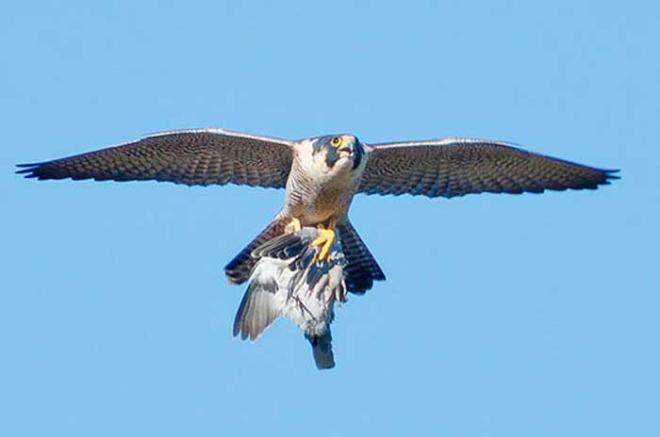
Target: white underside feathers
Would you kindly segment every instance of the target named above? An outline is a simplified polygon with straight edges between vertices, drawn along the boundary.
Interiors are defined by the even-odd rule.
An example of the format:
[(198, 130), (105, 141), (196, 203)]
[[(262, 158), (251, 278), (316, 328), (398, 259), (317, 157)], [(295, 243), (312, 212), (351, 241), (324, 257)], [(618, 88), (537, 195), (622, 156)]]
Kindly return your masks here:
[(240, 334), (241, 338), (254, 340), (277, 318), (284, 317), (294, 322), (303, 332), (313, 347), (316, 364), (320, 368), (329, 368), (334, 366), (331, 345), (331, 338), (329, 326), (334, 316), (334, 305), (336, 301), (344, 301), (346, 297), (343, 268), (346, 263), (338, 238), (334, 241), (328, 262), (315, 262), (314, 257), (321, 248), (311, 244), (320, 232), (316, 229), (309, 226), (295, 233), (282, 235), (267, 242), (255, 250), (252, 255), (259, 259), (251, 273), (246, 293), (239, 307), (234, 324), (234, 335)]

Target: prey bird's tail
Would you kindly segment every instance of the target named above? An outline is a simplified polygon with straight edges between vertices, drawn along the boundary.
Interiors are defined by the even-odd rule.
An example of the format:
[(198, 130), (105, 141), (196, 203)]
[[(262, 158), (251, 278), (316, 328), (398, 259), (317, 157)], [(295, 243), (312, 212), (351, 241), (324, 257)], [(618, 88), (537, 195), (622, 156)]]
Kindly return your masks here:
[(373, 287), (373, 280), (385, 280), (385, 275), (375, 259), (348, 219), (342, 222), (336, 224), (341, 240), (342, 249), (347, 260), (348, 265), (344, 268), (346, 277), (345, 280), (348, 291), (358, 294), (362, 294)]
[(240, 284), (248, 280), (252, 270), (257, 260), (251, 256), (252, 251), (268, 241), (283, 234), (286, 227), (290, 219), (279, 215), (262, 231), (237, 255), (225, 266), (224, 271), (229, 281), (236, 284)]
[(329, 325), (326, 332), (320, 336), (305, 335), (305, 336), (312, 346), (315, 363), (318, 369), (329, 369), (334, 367), (335, 365), (334, 357), (332, 349), (332, 338)]

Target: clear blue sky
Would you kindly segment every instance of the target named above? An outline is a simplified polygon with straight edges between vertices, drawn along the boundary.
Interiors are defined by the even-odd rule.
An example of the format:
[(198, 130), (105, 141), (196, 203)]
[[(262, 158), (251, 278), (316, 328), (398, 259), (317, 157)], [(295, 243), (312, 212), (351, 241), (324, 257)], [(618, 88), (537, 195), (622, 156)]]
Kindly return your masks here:
[[(660, 436), (659, 327), (660, 119), (660, 10), (655, 2), (498, 1), (468, 2), (332, 2), (333, 7), (281, 2), (190, 2), (117, 0), (106, 2), (60, 1), (9, 2), (0, 16), (0, 114), (3, 130), (0, 171), (0, 436), (280, 435), (299, 436), (400, 435), (409, 432), (453, 436)], [(132, 139), (151, 132), (184, 127), (217, 127), (292, 138), (349, 130), (368, 142), (462, 135), (509, 140), (539, 152), (597, 166), (622, 169), (622, 180), (597, 191), (515, 196), (485, 195), (451, 199), (358, 197), (351, 218), (387, 273), (389, 280), (341, 308), (334, 326), (336, 369), (317, 372), (308, 345), (293, 324), (280, 321), (254, 345), (231, 337), (231, 322), (244, 289), (226, 284), (221, 267), (270, 220), (281, 204), (283, 192), (243, 187), (194, 188), (156, 183), (37, 182), (14, 175), (14, 164), (60, 157)]]

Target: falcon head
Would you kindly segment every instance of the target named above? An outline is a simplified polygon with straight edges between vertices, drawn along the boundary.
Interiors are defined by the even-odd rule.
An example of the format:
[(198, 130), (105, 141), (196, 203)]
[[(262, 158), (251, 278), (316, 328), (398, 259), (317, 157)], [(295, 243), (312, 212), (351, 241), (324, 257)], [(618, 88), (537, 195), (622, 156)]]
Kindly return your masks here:
[(363, 163), (365, 154), (364, 145), (353, 135), (345, 134), (318, 137), (311, 142), (312, 147), (311, 156), (315, 167), (322, 170), (326, 174), (358, 170)]

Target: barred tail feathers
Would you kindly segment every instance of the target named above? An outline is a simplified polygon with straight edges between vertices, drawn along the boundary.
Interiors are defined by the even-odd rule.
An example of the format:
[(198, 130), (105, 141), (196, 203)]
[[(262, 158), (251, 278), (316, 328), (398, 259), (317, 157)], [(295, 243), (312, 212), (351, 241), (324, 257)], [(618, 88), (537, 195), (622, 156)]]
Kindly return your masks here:
[(251, 256), (252, 252), (257, 248), (269, 240), (283, 234), (286, 227), (290, 220), (280, 214), (262, 231), (223, 268), (229, 281), (236, 284), (240, 284), (248, 280), (252, 270), (257, 260)]
[(375, 259), (350, 222), (347, 220), (337, 224), (340, 235), (343, 252), (348, 262), (345, 268), (347, 290), (357, 294), (362, 294), (373, 287), (373, 280), (386, 280), (385, 275)]

